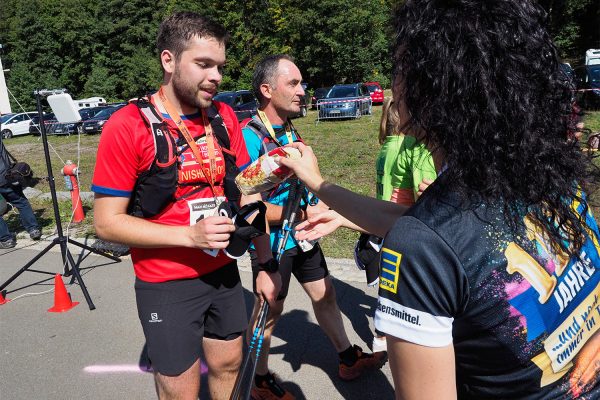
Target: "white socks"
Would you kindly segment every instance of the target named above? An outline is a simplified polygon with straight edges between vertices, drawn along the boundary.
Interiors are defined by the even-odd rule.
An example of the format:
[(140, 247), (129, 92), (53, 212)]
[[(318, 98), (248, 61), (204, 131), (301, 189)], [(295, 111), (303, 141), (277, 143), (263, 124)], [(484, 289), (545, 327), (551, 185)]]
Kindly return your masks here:
[(372, 351), (375, 352), (387, 351), (387, 342), (385, 336), (384, 336), (380, 338), (376, 336), (373, 338), (372, 347)]

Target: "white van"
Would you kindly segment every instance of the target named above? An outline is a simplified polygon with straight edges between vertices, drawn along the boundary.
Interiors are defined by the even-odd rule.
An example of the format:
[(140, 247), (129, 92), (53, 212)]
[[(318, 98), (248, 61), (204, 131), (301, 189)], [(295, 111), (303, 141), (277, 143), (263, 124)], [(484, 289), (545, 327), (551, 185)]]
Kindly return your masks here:
[(23, 113), (19, 113), (10, 115), (3, 116), (0, 124), (1, 134), (3, 139), (7, 139), (13, 137), (13, 136), (29, 134), (29, 129), (31, 122), (33, 116), (37, 115), (37, 112), (27, 112)]
[(105, 99), (101, 97), (92, 97), (90, 98), (75, 100), (73, 100), (76, 105), (78, 109), (95, 107), (108, 105)]
[(600, 64), (600, 49), (589, 49), (586, 51), (585, 60), (585, 65), (596, 65)]

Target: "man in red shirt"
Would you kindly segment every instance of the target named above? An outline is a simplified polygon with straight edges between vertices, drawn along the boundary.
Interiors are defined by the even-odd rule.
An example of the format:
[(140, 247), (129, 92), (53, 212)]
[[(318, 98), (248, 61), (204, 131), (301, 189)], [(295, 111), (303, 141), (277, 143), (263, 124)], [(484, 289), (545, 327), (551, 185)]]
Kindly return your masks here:
[[(224, 154), (234, 154), (238, 168), (250, 162), (235, 114), (229, 106), (211, 100), (221, 82), (228, 34), (222, 26), (198, 14), (185, 12), (173, 14), (161, 23), (157, 41), (163, 73), (162, 87), (148, 100), (166, 125), (174, 154), (170, 163), (160, 164), (155, 139), (166, 132), (151, 129), (136, 104), (130, 104), (114, 114), (105, 127), (100, 141), (92, 188), (95, 193), (94, 218), (96, 232), (100, 238), (130, 245), (136, 277), (135, 286), (139, 317), (143, 327), (159, 399), (197, 399), (200, 387), (200, 343), (209, 370), (208, 379), (212, 399), (227, 399), (232, 390), (242, 357), (242, 334), (247, 327), (243, 293), (236, 262), (223, 253), (235, 228), (230, 218), (219, 214), (220, 205), (225, 201), (224, 181), (227, 167)], [(173, 170), (174, 196), (158, 213), (130, 216), (132, 202), (162, 196), (163, 190), (140, 189), (158, 168), (165, 172), (175, 163), (177, 171)], [(267, 234), (254, 239), (263, 267), (255, 282), (263, 301), (273, 302), (279, 290), (281, 280), (272, 259)], [(220, 146), (212, 127), (227, 129), (229, 149)], [(259, 195), (241, 197), (241, 205), (260, 199)]]

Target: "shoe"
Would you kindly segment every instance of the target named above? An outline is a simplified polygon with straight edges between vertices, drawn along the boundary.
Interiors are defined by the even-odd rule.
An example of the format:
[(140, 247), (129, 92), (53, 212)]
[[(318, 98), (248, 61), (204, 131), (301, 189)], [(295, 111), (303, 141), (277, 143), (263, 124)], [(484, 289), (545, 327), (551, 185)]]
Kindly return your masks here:
[(14, 238), (10, 238), (2, 241), (0, 241), (0, 249), (5, 249), (14, 248), (16, 245), (16, 241)]
[(294, 396), (283, 388), (278, 384), (275, 378), (275, 374), (268, 373), (268, 380), (262, 381), (260, 386), (253, 386), (251, 393), (251, 398), (254, 400), (295, 400)]
[(36, 228), (29, 231), (29, 235), (32, 240), (40, 240), (42, 235), (42, 234), (41, 230)]
[(387, 352), (377, 352), (372, 354), (368, 353), (364, 353), (360, 347), (354, 344), (354, 348), (357, 354), (358, 359), (352, 366), (348, 366), (341, 362), (339, 365), (339, 376), (342, 380), (349, 381), (356, 379), (366, 371), (371, 370), (379, 370), (387, 361)]

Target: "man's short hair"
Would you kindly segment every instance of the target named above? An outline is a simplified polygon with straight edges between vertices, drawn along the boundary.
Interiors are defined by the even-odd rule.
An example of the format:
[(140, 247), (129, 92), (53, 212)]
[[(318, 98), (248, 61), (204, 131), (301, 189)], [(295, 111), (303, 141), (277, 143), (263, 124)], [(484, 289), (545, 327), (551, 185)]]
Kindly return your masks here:
[(227, 44), (229, 37), (227, 30), (219, 23), (201, 15), (193, 12), (177, 12), (164, 19), (160, 26), (157, 37), (157, 47), (159, 55), (165, 50), (172, 52), (178, 61), (183, 52), (188, 46), (190, 40), (194, 38), (207, 38), (214, 39), (223, 44)]
[(282, 60), (287, 60), (294, 63), (293, 57), (285, 54), (274, 54), (276, 55), (271, 55), (264, 58), (256, 65), (253, 76), (252, 83), (253, 91), (260, 104), (263, 100), (263, 96), (260, 90), (261, 85), (265, 83), (271, 85), (274, 89), (277, 75), (279, 63)]

